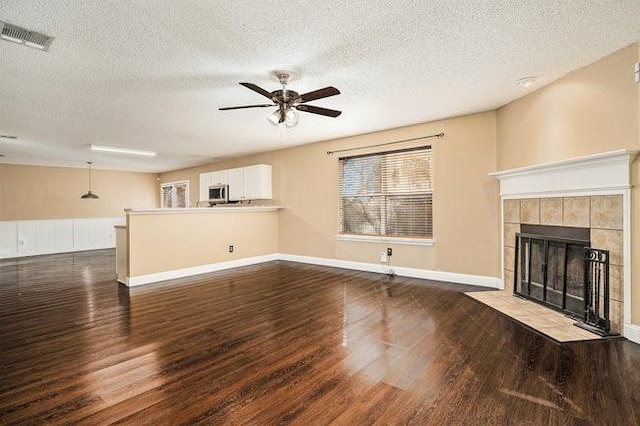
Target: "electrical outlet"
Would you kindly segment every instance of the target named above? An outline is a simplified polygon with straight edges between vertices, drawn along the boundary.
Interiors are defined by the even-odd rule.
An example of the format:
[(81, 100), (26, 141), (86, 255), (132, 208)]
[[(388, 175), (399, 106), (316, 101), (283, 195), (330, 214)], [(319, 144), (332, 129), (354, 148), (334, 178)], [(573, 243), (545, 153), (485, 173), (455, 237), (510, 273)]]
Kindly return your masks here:
[(387, 248), (387, 253), (386, 251), (387, 256), (392, 256), (392, 248)]
[(380, 262), (385, 263), (387, 263), (388, 259), (387, 253), (383, 252), (381, 252), (380, 255)]
[(233, 253), (234, 251), (234, 247), (233, 245), (229, 245), (229, 253)]

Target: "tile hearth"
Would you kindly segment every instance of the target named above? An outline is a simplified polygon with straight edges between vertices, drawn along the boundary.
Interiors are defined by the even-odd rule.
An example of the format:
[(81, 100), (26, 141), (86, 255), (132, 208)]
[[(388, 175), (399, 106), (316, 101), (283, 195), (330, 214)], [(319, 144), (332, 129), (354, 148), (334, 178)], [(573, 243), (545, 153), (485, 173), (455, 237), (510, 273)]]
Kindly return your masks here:
[(576, 320), (561, 313), (525, 299), (519, 298), (509, 291), (494, 291), (466, 292), (465, 294), (523, 324), (559, 342), (566, 342), (605, 339), (612, 337), (602, 337), (574, 325)]

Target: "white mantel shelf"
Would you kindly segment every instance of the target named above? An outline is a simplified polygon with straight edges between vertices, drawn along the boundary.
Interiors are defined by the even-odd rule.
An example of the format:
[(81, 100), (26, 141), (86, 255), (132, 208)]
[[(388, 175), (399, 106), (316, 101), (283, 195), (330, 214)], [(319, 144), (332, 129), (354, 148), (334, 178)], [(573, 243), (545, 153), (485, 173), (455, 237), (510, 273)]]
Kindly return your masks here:
[(256, 212), (270, 212), (282, 210), (285, 207), (279, 206), (230, 206), (228, 207), (212, 207), (190, 208), (167, 208), (145, 209), (125, 209), (125, 214), (130, 215), (166, 214), (180, 214), (203, 213), (233, 213)]
[(503, 198), (515, 198), (545, 196), (580, 195), (594, 195), (616, 191), (622, 191), (630, 188), (630, 165), (639, 151), (618, 150), (571, 159), (512, 169), (488, 174), (500, 180), (500, 193)]

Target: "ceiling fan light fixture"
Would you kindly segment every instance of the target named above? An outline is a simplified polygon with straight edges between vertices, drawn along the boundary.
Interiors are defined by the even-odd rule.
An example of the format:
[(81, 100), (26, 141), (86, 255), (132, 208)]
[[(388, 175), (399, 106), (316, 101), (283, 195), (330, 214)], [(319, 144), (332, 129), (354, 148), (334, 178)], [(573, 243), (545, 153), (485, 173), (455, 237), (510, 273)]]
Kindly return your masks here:
[(282, 89), (270, 92), (252, 83), (244, 82), (240, 82), (239, 84), (269, 99), (273, 104), (256, 104), (217, 108), (222, 111), (251, 108), (278, 107), (278, 109), (266, 118), (273, 125), (287, 128), (291, 128), (297, 125), (299, 118), (298, 111), (335, 118), (341, 115), (341, 111), (309, 105), (305, 103), (341, 94), (339, 90), (332, 86), (325, 87), (317, 90), (301, 94), (293, 90), (288, 90), (286, 87), (291, 78), (291, 73), (283, 71), (277, 71), (272, 74), (282, 85)]
[(279, 110), (276, 110), (276, 111), (269, 115), (267, 118), (268, 121), (275, 126), (278, 126), (279, 124), (280, 114)]
[(292, 128), (298, 124), (299, 116), (295, 109), (288, 109), (285, 113), (285, 118), (283, 122), (280, 122), (280, 110), (277, 110), (271, 114), (267, 117), (268, 121), (275, 126), (283, 126), (287, 128)]
[(296, 110), (294, 109), (289, 109), (285, 114), (285, 123), (284, 123), (287, 128), (290, 128), (295, 126), (298, 124), (299, 116)]

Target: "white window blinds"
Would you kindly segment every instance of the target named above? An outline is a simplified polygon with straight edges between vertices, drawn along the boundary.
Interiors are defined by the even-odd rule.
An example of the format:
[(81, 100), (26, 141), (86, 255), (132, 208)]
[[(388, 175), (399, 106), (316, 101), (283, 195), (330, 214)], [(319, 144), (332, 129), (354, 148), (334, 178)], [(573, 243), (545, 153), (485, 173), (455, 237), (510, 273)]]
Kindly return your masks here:
[(342, 158), (340, 160), (340, 233), (357, 235), (424, 238), (433, 238), (432, 211), (432, 148), (428, 146), (418, 148)]

